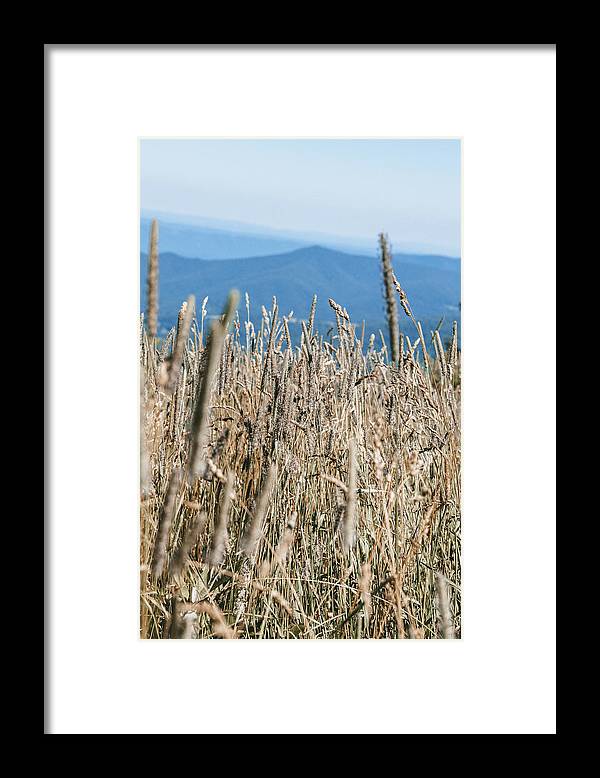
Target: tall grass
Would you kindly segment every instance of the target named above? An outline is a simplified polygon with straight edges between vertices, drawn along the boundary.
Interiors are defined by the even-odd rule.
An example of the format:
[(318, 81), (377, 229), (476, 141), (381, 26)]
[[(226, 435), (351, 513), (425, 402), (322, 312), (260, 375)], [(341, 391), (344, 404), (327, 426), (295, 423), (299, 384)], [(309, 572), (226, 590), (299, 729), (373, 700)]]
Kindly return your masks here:
[[(142, 381), (141, 412), (142, 489), (141, 494), (141, 637), (146, 638), (460, 638), (460, 359), (455, 328), (452, 341), (445, 350), (438, 333), (430, 333), (437, 357), (428, 356), (423, 330), (414, 319), (415, 341), (398, 333), (396, 305), (387, 298), (396, 293), (405, 312), (412, 317), (408, 300), (386, 263), (387, 243), (380, 238), (387, 310), (390, 314), (392, 354), (357, 332), (349, 311), (332, 299), (338, 329), (327, 339), (313, 329), (317, 299), (309, 300), (300, 343), (294, 348), (275, 299), (255, 332), (246, 298), (246, 323), (235, 314), (239, 297), (232, 295), (204, 341), (204, 304), (200, 323), (195, 318), (193, 297), (183, 305), (178, 324), (160, 343), (154, 336), (157, 326), (142, 326), (140, 349)], [(151, 258), (158, 276), (158, 247)]]

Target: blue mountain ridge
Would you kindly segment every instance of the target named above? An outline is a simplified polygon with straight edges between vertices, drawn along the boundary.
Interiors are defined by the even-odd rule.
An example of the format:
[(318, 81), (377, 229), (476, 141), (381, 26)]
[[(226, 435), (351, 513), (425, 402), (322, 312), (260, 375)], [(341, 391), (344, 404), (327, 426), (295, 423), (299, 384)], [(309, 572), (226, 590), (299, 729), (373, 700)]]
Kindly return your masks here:
[[(159, 221), (159, 230), (161, 251), (189, 258), (206, 257), (215, 260), (227, 259), (259, 255), (280, 254), (304, 246), (304, 242), (284, 235), (280, 236), (248, 231), (223, 229), (216, 227), (183, 223)], [(140, 246), (147, 247), (149, 238), (151, 219), (143, 216), (140, 222)]]
[[(161, 251), (159, 270), (159, 318), (162, 329), (168, 329), (175, 324), (181, 303), (190, 294), (195, 294), (198, 308), (203, 298), (208, 296), (207, 309), (209, 315), (218, 315), (229, 290), (235, 288), (241, 293), (240, 318), (245, 319), (244, 293), (248, 293), (251, 306), (251, 316), (255, 324), (260, 321), (261, 304), (270, 309), (273, 295), (277, 297), (280, 313), (286, 316), (291, 310), (297, 319), (307, 318), (313, 295), (318, 295), (316, 323), (322, 333), (335, 322), (335, 318), (328, 304), (329, 297), (347, 309), (353, 322), (360, 324), (364, 319), (367, 335), (380, 329), (385, 333), (386, 323), (381, 266), (375, 257), (349, 254), (315, 245), (267, 256), (254, 256), (236, 259), (193, 259)], [(393, 259), (394, 270), (410, 301), (415, 317), (422, 322), (425, 332), (435, 328), (443, 317), (442, 337), (449, 337), (454, 319), (460, 323), (460, 259), (436, 255), (394, 254)], [(146, 287), (147, 253), (141, 252), (141, 309), (145, 307)], [(399, 306), (400, 328), (414, 340), (416, 336), (413, 325)]]

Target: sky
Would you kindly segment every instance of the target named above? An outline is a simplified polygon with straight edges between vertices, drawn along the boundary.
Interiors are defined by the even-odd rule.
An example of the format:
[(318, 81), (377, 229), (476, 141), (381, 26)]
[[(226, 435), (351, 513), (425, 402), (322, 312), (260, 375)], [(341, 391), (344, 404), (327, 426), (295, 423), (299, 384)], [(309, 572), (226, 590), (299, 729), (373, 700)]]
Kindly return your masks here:
[(238, 222), (298, 233), (320, 233), (372, 241), (381, 230), (388, 234), (395, 250), (431, 251), (460, 256), (461, 140), (337, 140), (141, 139), (140, 144), (141, 168), (141, 207), (143, 211)]

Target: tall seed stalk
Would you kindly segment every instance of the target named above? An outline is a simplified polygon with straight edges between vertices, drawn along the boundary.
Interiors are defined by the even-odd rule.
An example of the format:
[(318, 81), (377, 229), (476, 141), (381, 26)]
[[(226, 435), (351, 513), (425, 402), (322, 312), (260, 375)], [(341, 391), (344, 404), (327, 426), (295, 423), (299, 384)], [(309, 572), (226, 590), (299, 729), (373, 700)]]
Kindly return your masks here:
[(159, 271), (158, 242), (158, 237), (159, 233), (157, 220), (153, 219), (151, 224), (150, 241), (148, 257), (147, 284), (147, 310), (146, 319), (148, 331), (151, 338), (157, 337), (158, 319), (158, 293)]
[(392, 264), (392, 257), (387, 236), (382, 232), (379, 236), (379, 240), (380, 258), (382, 266), (386, 307), (390, 341), (392, 363), (397, 365), (400, 357), (398, 317), (394, 285), (394, 276)]

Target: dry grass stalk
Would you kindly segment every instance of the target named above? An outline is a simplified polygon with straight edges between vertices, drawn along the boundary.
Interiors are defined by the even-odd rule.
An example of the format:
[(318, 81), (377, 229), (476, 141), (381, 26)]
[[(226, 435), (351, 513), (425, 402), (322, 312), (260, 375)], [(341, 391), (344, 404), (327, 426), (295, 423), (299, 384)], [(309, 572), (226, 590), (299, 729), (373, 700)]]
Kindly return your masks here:
[(228, 524), (234, 485), (234, 474), (230, 471), (227, 475), (226, 483), (222, 485), (221, 502), (217, 522), (215, 527), (211, 546), (207, 558), (207, 564), (211, 567), (218, 567), (222, 564), (227, 547), (228, 539)]
[(451, 344), (450, 349), (450, 363), (454, 369), (458, 362), (458, 336), (457, 323), (455, 320), (453, 323), (453, 328)]
[(367, 629), (371, 619), (372, 611), (371, 584), (372, 580), (372, 572), (371, 565), (367, 560), (361, 567), (361, 574), (359, 580), (359, 589), (364, 607), (364, 609), (367, 625)]
[(289, 551), (294, 539), (295, 529), (298, 514), (294, 511), (289, 518), (281, 538), (270, 560), (263, 563), (260, 569), (260, 577), (265, 578), (269, 577), (277, 566), (284, 564)]
[(436, 329), (434, 335), (436, 352), (440, 363), (441, 373), (442, 377), (446, 377), (448, 373), (445, 352), (442, 344), (440, 335), (438, 329)]
[(270, 323), (269, 336), (266, 355), (261, 380), (261, 397), (265, 389), (267, 380), (267, 379), (271, 374), (271, 367), (274, 344), (275, 333), (278, 317), (278, 306), (274, 297), (273, 301), (271, 322)]
[(269, 504), (274, 483), (275, 483), (277, 470), (275, 464), (271, 464), (268, 471), (252, 517), (247, 526), (241, 541), (241, 550), (250, 558), (254, 556), (261, 533), (264, 520)]
[(402, 307), (406, 315), (414, 321), (414, 319), (410, 305), (406, 294), (396, 278), (395, 274), (392, 269), (391, 277), (394, 285), (399, 296)]
[(380, 258), (382, 266), (385, 298), (389, 332), (392, 363), (397, 364), (400, 357), (398, 319), (395, 294), (394, 293), (394, 280), (392, 262), (392, 257), (388, 239), (384, 233), (380, 233), (379, 238)]
[(157, 334), (158, 320), (158, 286), (159, 270), (158, 247), (158, 221), (154, 219), (151, 225), (150, 241), (148, 257), (147, 288), (147, 308), (146, 319), (149, 336), (155, 338)]
[(308, 328), (308, 333), (311, 337), (313, 333), (314, 322), (316, 309), (317, 299), (316, 293), (313, 297), (312, 301), (309, 315)]
[(292, 342), (289, 329), (288, 318), (285, 316), (283, 320), (284, 324), (284, 332), (287, 346), (288, 350), (292, 351)]
[(307, 356), (308, 360), (310, 361), (312, 357), (311, 340), (310, 334), (306, 324), (303, 320), (301, 326), (303, 335), (303, 339), (302, 344)]
[[(236, 631), (229, 626), (222, 611), (212, 599), (208, 598), (198, 602), (188, 602), (186, 601), (178, 602), (176, 606), (176, 619), (179, 623), (179, 628), (175, 630), (175, 634), (170, 635), (173, 637), (187, 637), (184, 633), (186, 626), (183, 620), (189, 620), (194, 625), (198, 621), (198, 617), (205, 613), (210, 618), (212, 625), (212, 636), (224, 639), (236, 639), (238, 636)], [(188, 635), (188, 637), (194, 637), (193, 633)]]
[(192, 483), (195, 477), (203, 475), (205, 469), (203, 460), (203, 456), (208, 440), (208, 434), (210, 407), (210, 397), (215, 374), (220, 361), (225, 332), (224, 328), (220, 322), (213, 321), (209, 341), (206, 348), (205, 361), (202, 372), (200, 390), (195, 404), (191, 427), (191, 450), (188, 462), (187, 481)]
[(144, 394), (144, 386), (140, 382), (140, 495), (142, 500), (152, 493), (151, 468), (147, 441), (146, 436), (146, 404)]
[(432, 369), (429, 355), (425, 339), (423, 333), (421, 322), (416, 322), (419, 335), (419, 340), (423, 354), (423, 358), (425, 367), (430, 380), (432, 373)]
[(357, 479), (357, 464), (356, 443), (354, 439), (350, 439), (348, 449), (348, 479), (343, 524), (343, 546), (346, 553), (350, 552), (354, 545), (356, 540), (356, 523)]
[(197, 621), (197, 614), (193, 612), (187, 612), (180, 617), (182, 625), (181, 631), (178, 635), (178, 638), (183, 639), (192, 639), (195, 635), (195, 629)]
[(448, 590), (448, 582), (446, 578), (443, 574), (436, 572), (435, 577), (435, 582), (439, 615), (440, 630), (444, 639), (454, 639), (455, 637), (453, 621), (450, 609)]
[(166, 556), (169, 534), (174, 517), (176, 506), (177, 495), (181, 484), (182, 476), (182, 471), (176, 468), (171, 475), (165, 498), (159, 519), (152, 560), (151, 571), (154, 578), (159, 578), (162, 574), (165, 566)]
[(198, 542), (206, 526), (208, 517), (206, 511), (202, 511), (195, 516), (192, 522), (186, 531), (182, 540), (179, 546), (173, 555), (169, 567), (169, 577), (172, 579), (181, 576), (189, 559), (189, 555), (193, 548)]
[(190, 295), (187, 301), (183, 303), (182, 307), (180, 311), (177, 332), (177, 336), (170, 364), (166, 388), (166, 392), (169, 396), (174, 392), (178, 380), (192, 321), (194, 314), (195, 299), (194, 295)]
[(213, 631), (213, 635), (218, 638), (227, 639), (236, 639), (238, 636), (235, 630), (232, 629), (227, 623), (223, 613), (219, 607), (215, 604), (206, 602), (207, 603), (200, 603), (199, 606), (211, 619)]
[(207, 345), (206, 354), (206, 360), (201, 380), (201, 384), (194, 410), (191, 428), (191, 451), (188, 461), (187, 479), (190, 483), (196, 477), (204, 474), (206, 468), (203, 459), (204, 451), (207, 445), (209, 416), (210, 412), (210, 397), (212, 389), (213, 380), (220, 361), (227, 327), (239, 300), (239, 294), (235, 292), (230, 292), (225, 309), (220, 321), (214, 321), (211, 331), (210, 341)]

